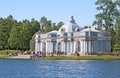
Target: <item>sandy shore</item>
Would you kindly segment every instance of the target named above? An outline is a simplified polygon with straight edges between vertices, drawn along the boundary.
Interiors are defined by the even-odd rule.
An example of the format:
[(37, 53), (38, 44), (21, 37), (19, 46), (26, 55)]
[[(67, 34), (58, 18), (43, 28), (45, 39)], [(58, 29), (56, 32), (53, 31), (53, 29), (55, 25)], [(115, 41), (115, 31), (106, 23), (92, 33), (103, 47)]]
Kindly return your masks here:
[(30, 55), (19, 55), (17, 56), (12, 56), (8, 58), (20, 59), (30, 59)]

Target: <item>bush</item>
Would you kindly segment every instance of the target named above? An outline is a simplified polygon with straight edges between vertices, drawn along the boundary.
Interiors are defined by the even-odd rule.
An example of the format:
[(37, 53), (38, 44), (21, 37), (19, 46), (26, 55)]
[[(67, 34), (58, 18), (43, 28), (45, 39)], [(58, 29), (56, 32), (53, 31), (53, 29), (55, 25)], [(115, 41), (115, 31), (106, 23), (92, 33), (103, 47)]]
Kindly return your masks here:
[(98, 52), (97, 55), (98, 56), (108, 55), (113, 56), (120, 56), (120, 52)]
[(0, 53), (2, 55), (6, 55), (18, 53), (21, 51), (13, 50), (1, 50)]
[(120, 52), (120, 45), (119, 44), (115, 44), (114, 47), (113, 51), (114, 49), (114, 52)]
[(97, 56), (101, 56), (105, 55), (105, 52), (99, 52), (98, 51)]

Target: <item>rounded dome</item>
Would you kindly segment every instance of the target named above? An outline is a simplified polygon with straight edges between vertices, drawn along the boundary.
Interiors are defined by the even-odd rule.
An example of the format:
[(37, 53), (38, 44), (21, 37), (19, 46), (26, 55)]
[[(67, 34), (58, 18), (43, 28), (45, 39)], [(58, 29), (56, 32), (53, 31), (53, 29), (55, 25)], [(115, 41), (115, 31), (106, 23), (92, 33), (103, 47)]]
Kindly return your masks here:
[(85, 32), (90, 31), (95, 32), (99, 32), (101, 31), (97, 30), (91, 28), (88, 28), (84, 29), (80, 32)]
[(76, 24), (74, 19), (73, 16), (70, 16), (68, 19), (67, 23), (60, 27), (59, 31), (58, 32), (58, 33), (67, 32), (79, 32), (76, 30), (80, 30), (80, 27)]
[(57, 34), (58, 31), (57, 30), (53, 30), (45, 34), (52, 34), (53, 33)]

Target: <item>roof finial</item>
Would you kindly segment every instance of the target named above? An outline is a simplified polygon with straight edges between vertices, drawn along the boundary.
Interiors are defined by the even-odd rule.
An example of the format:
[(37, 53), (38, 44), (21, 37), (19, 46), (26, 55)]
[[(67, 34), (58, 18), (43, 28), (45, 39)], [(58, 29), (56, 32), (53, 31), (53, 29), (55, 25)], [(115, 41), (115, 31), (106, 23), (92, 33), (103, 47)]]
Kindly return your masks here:
[(74, 17), (71, 15), (70, 17), (69, 15), (68, 21), (74, 23), (75, 23)]

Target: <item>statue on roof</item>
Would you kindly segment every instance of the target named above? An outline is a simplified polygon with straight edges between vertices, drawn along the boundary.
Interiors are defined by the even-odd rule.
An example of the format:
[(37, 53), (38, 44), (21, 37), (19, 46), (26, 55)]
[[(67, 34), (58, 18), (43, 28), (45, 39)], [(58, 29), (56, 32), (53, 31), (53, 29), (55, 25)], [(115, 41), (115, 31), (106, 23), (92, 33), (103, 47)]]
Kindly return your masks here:
[(74, 23), (75, 23), (74, 17), (71, 15), (70, 17), (69, 15), (68, 21)]

